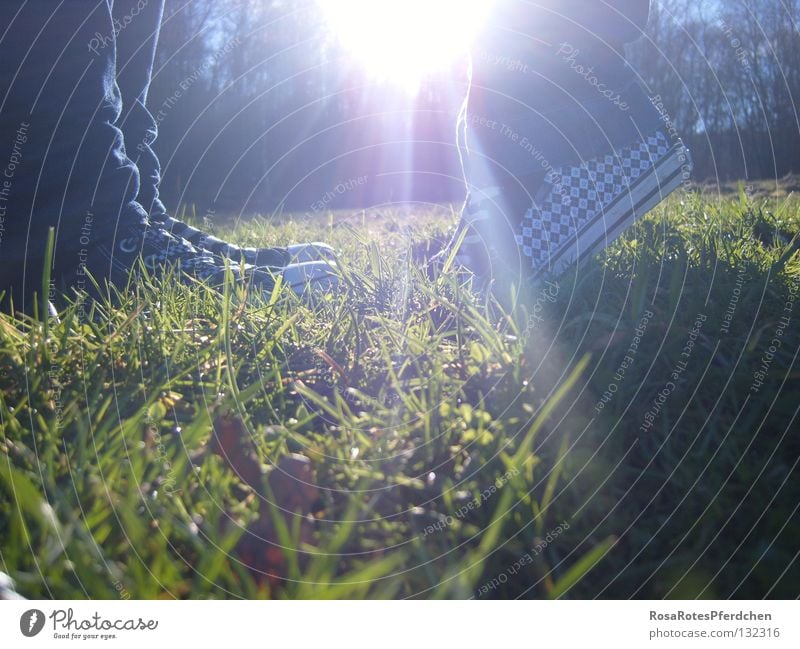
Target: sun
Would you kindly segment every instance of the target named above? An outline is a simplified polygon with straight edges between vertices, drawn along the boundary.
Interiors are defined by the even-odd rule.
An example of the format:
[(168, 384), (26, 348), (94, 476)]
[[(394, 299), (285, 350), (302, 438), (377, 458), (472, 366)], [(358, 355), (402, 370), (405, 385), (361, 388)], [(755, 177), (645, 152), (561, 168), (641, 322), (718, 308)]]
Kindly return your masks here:
[(485, 16), (490, 0), (318, 0), (324, 11), (326, 21), (331, 31), (349, 51), (355, 60), (372, 76), (394, 82), (412, 91), (417, 88), (427, 75), (447, 67), (466, 55), (476, 30)]

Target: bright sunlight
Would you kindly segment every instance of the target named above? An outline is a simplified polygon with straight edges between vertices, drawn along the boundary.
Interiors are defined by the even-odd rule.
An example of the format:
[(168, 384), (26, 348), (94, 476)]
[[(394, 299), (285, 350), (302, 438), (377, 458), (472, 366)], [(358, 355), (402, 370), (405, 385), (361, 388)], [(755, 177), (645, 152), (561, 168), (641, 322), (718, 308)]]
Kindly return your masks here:
[(491, 0), (318, 0), (325, 12), (331, 30), (351, 52), (358, 63), (374, 77), (393, 81), (412, 92), (428, 74), (445, 68), (466, 54), (475, 31), (483, 19)]

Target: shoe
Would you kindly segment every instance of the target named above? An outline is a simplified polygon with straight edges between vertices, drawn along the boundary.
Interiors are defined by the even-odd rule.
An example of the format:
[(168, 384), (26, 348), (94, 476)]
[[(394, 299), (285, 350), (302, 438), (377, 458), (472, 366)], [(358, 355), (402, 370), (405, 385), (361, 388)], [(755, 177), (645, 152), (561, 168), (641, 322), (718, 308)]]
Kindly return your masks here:
[(329, 245), (319, 242), (296, 244), (285, 247), (271, 247), (257, 248), (237, 246), (206, 233), (166, 214), (155, 214), (150, 217), (152, 223), (172, 234), (184, 238), (196, 247), (237, 262), (241, 261), (257, 267), (282, 268), (294, 263), (302, 263), (318, 261), (334, 261), (336, 257), (335, 250)]
[(637, 81), (627, 81), (619, 92), (626, 111), (598, 96), (547, 113), (532, 114), (513, 122), (518, 132), (539, 133), (539, 139), (531, 135), (528, 149), (503, 143), (503, 150), (494, 143), (493, 156), (512, 172), (513, 180), (494, 185), (489, 174), (483, 174), (484, 184), (472, 183), (454, 241), (467, 231), (455, 256), (457, 264), (479, 277), (482, 284), (506, 279), (519, 277), (526, 284), (540, 277), (557, 276), (573, 264), (580, 264), (609, 245), (637, 219), (642, 217), (690, 178), (692, 163), (690, 153), (676, 134), (667, 117), (654, 105)]
[(465, 273), (464, 279), (471, 278), (477, 280), (477, 288), (489, 288), (490, 281), (511, 280), (520, 276), (522, 265), (513, 227), (507, 216), (513, 212), (507, 203), (507, 194), (501, 186), (490, 186), (474, 190), (469, 193), (462, 210), (459, 223), (449, 243), (431, 260), (436, 272), (440, 273), (449, 259), (453, 256), (452, 267)]
[(524, 215), (516, 240), (527, 261), (529, 275), (559, 275), (571, 265), (578, 265), (603, 250), (638, 219), (662, 202), (688, 179), (692, 168), (691, 154), (679, 139), (671, 144), (667, 133), (658, 129), (651, 132), (641, 141), (631, 143), (578, 165), (567, 165), (548, 175), (537, 193), (533, 204)]
[(333, 293), (338, 289), (339, 281), (338, 268), (335, 261), (306, 261), (308, 262), (292, 263), (280, 270), (283, 284), (288, 285), (296, 295), (306, 298), (312, 298)]
[(133, 274), (139, 273), (139, 260), (146, 271), (157, 274), (170, 269), (179, 270), (181, 279), (188, 282), (199, 281), (218, 287), (224, 283), (227, 272), (231, 274), (235, 283), (245, 284), (269, 297), (275, 286), (277, 277), (282, 277), (284, 284), (289, 286), (300, 297), (334, 291), (338, 284), (338, 275), (335, 262), (314, 261), (288, 265), (279, 269), (260, 268), (245, 264), (225, 264), (223, 260), (202, 249), (198, 250), (189, 242), (168, 232), (162, 228), (145, 225), (128, 226), (116, 241), (98, 246), (96, 255), (90, 255), (86, 266), (80, 268), (71, 285), (81, 290), (87, 288), (84, 269), (94, 277), (107, 277), (111, 283), (121, 287), (126, 285)]
[[(95, 276), (106, 277), (116, 286), (125, 286), (132, 271), (137, 272), (139, 259), (147, 272), (160, 273), (171, 267), (180, 271), (182, 277), (188, 277), (215, 285), (221, 285), (225, 276), (225, 266), (209, 253), (194, 247), (191, 243), (160, 228), (149, 225), (134, 225), (124, 229), (114, 241), (99, 245), (93, 266), (87, 269)], [(231, 270), (236, 280), (241, 280), (239, 268), (231, 266)]]
[(0, 571), (0, 601), (18, 601), (25, 600), (26, 598), (18, 594), (15, 589), (16, 587), (14, 581), (6, 574)]

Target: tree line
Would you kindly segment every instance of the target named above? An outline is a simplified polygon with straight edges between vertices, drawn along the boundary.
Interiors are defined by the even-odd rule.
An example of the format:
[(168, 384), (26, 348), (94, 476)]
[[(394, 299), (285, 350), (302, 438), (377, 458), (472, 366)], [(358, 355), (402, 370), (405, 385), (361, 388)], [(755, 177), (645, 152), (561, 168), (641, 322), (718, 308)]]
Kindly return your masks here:
[[(458, 201), (464, 194), (455, 142), (455, 120), (467, 86), (463, 66), (432, 77), (415, 97), (403, 89), (365, 77), (324, 24), (315, 0), (167, 0), (149, 104), (160, 128), (156, 147), (164, 165), (162, 190), (168, 202), (250, 212), (289, 210), (313, 212), (328, 207), (357, 207), (395, 201)], [(646, 36), (629, 48), (629, 62), (694, 153), (696, 180), (773, 178), (800, 171), (800, 120), (795, 99), (800, 97), (800, 0), (662, 0), (653, 3)]]

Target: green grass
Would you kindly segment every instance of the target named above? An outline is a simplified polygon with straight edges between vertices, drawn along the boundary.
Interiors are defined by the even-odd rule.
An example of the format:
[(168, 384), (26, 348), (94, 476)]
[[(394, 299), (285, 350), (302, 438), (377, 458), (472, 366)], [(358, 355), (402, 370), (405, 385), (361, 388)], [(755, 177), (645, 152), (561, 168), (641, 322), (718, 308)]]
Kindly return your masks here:
[[(800, 502), (798, 422), (800, 323), (799, 200), (682, 195), (653, 212), (592, 263), (530, 293), (506, 309), (481, 301), (450, 276), (431, 282), (419, 271), (430, 237), (442, 236), (454, 217), (450, 209), (377, 211), (216, 224), (219, 231), (247, 244), (326, 239), (341, 249), (345, 286), (341, 294), (307, 308), (285, 295), (272, 302), (165, 281), (148, 283), (123, 295), (117, 308), (74, 304), (55, 323), (0, 315), (0, 565), (26, 597), (93, 598), (631, 597), (797, 597)], [(637, 343), (635, 332), (647, 311), (652, 314)], [(739, 298), (727, 328), (723, 324), (734, 294)], [(766, 362), (766, 372), (754, 392), (754, 375)], [(780, 346), (768, 353), (779, 330)]]

